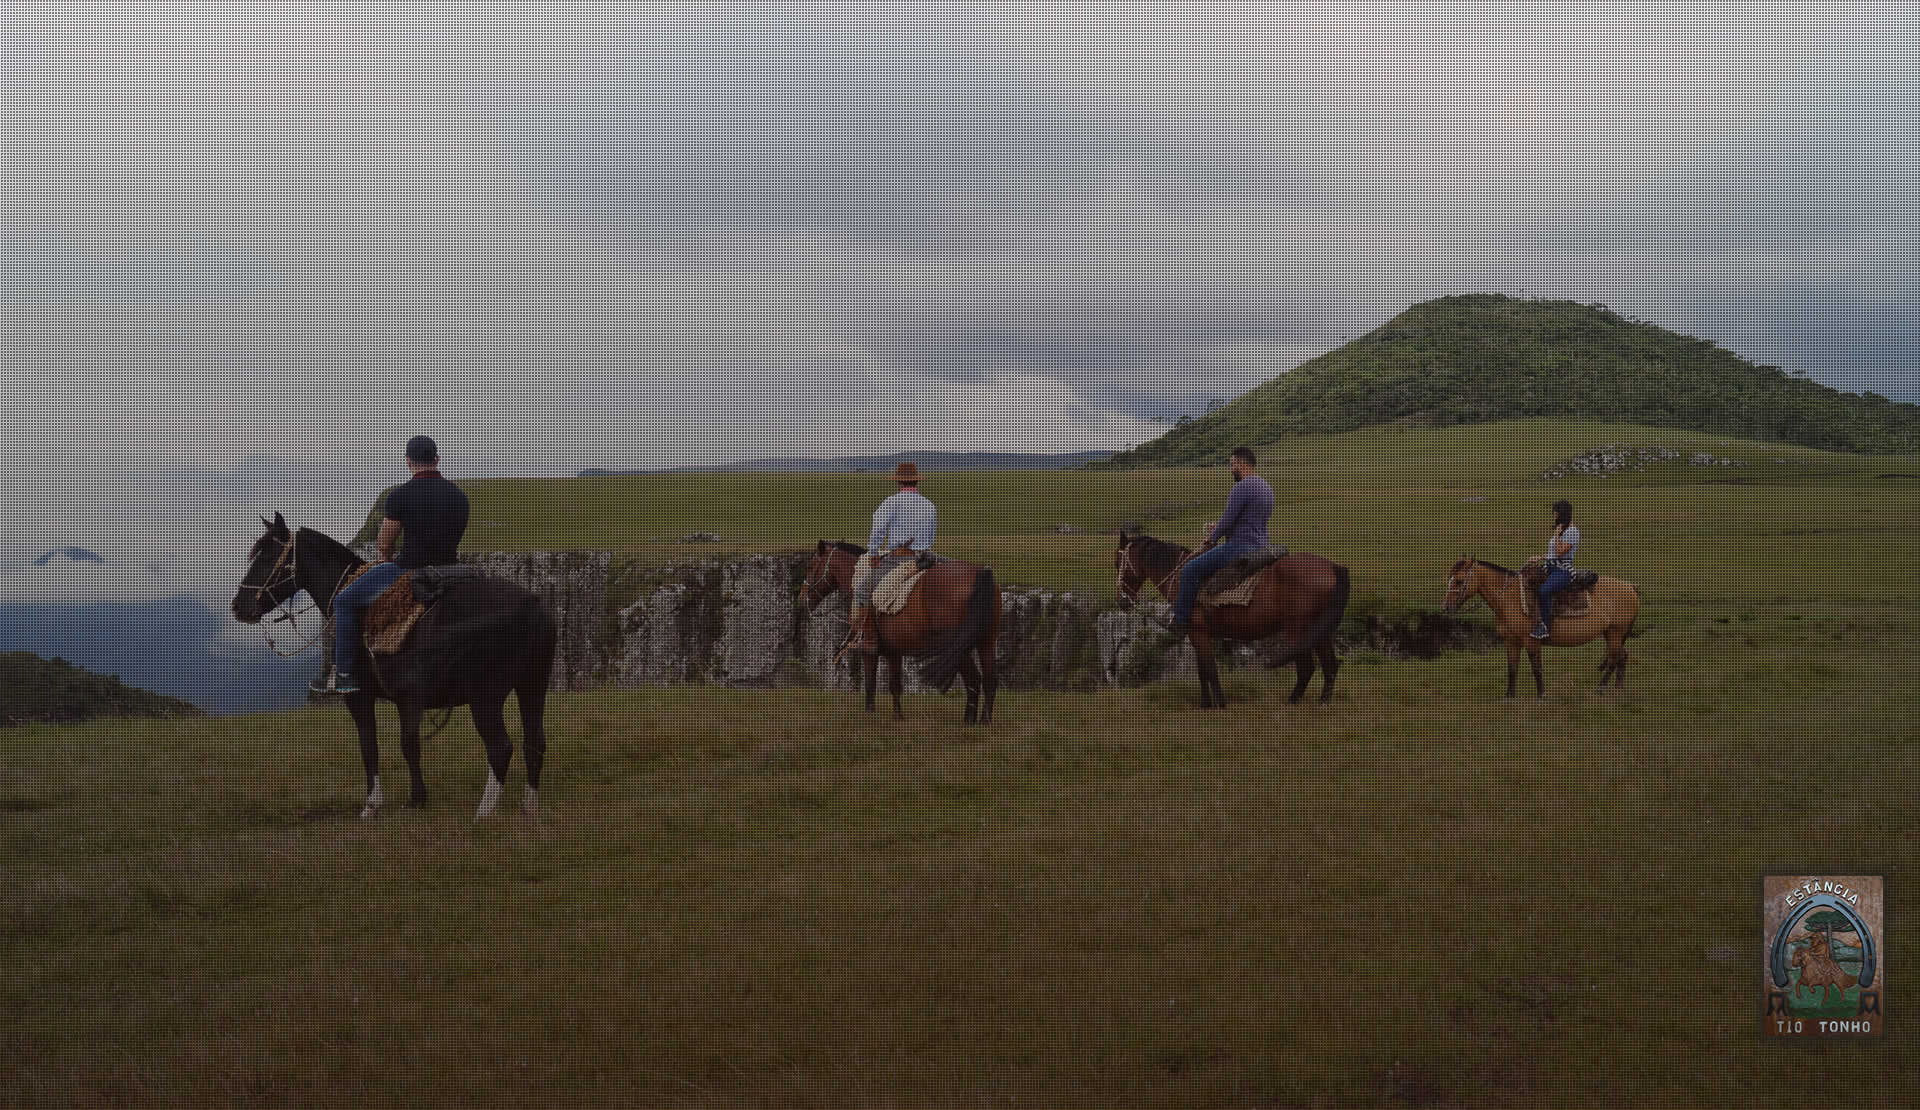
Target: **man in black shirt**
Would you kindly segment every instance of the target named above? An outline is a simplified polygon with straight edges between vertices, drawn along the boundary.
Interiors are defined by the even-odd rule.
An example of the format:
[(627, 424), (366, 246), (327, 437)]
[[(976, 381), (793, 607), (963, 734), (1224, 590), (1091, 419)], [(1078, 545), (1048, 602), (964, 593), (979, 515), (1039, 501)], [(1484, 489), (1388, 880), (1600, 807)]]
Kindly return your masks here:
[[(359, 619), (362, 611), (404, 573), (421, 567), (458, 563), (458, 547), (468, 523), (469, 503), (465, 493), (439, 473), (437, 443), (426, 435), (417, 435), (408, 440), (405, 456), (412, 478), (388, 494), (384, 518), (376, 543), (382, 559), (346, 587), (334, 598), (335, 642), (335, 680), (332, 693), (355, 693), (360, 688), (351, 672), (359, 642)], [(325, 686), (316, 681), (313, 688), (324, 692)], [(396, 555), (394, 550), (404, 536), (404, 544)]]

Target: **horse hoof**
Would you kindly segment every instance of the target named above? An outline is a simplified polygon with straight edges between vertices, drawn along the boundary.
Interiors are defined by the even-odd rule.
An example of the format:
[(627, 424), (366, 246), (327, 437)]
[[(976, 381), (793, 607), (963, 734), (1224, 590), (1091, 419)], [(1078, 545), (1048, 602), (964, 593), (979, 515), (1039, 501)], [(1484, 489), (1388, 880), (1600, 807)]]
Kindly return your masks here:
[(495, 811), (503, 789), (499, 779), (490, 773), (488, 781), (483, 791), (483, 796), (475, 814), (476, 822), (489, 816)]
[(540, 809), (538, 791), (532, 787), (527, 787), (523, 796), (523, 813), (528, 816), (538, 816)]
[(369, 821), (375, 819), (379, 813), (378, 807), (371, 805), (365, 805), (360, 813), (360, 819), (364, 821)]

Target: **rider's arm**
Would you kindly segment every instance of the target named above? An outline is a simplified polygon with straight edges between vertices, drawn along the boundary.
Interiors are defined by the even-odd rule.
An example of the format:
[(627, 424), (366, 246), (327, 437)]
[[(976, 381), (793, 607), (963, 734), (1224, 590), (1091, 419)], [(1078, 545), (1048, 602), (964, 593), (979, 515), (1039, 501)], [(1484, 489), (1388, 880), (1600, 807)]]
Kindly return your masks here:
[(402, 528), (401, 522), (391, 517), (385, 517), (375, 543), (383, 561), (393, 561), (395, 553)]
[(1245, 511), (1249, 495), (1237, 484), (1230, 494), (1223, 514), (1209, 529), (1209, 542), (1223, 541), (1227, 537), (1232, 534), (1232, 530)]

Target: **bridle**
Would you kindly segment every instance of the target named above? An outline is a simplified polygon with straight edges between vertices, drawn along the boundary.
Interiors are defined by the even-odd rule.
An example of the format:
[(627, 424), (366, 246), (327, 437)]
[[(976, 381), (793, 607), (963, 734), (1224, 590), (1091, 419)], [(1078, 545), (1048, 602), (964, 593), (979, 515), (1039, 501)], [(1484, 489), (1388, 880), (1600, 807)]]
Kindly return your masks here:
[[(1167, 585), (1174, 580), (1181, 568), (1192, 556), (1192, 551), (1183, 549), (1182, 557), (1176, 561), (1170, 570), (1158, 580), (1151, 579), (1143, 566), (1136, 565), (1135, 558), (1139, 545), (1131, 542), (1124, 549), (1124, 557), (1120, 559), (1117, 571), (1117, 590), (1120, 596), (1129, 606), (1139, 604), (1139, 588), (1144, 582), (1153, 580), (1164, 597), (1172, 599), (1174, 594)], [(1130, 570), (1135, 576), (1135, 583), (1130, 587), (1127, 581), (1127, 575)]]
[[(326, 632), (325, 622), (318, 631), (290, 651), (281, 649), (275, 642), (268, 624), (289, 623), (298, 635), (297, 617), (309, 614), (321, 607), (310, 593), (308, 606), (300, 610), (292, 609), (292, 600), (299, 592), (297, 562), (297, 536), (289, 534), (262, 584), (250, 586), (255, 590), (254, 604), (261, 610), (263, 635), (270, 650), (284, 658), (291, 658), (304, 652), (319, 642)], [(282, 600), (274, 601), (274, 593), (285, 584), (294, 586)], [(273, 602), (273, 609), (284, 610), (270, 620), (265, 619), (269, 610), (262, 600)], [(351, 568), (343, 572), (332, 593), (336, 595), (350, 572)], [(241, 589), (249, 588), (249, 584), (243, 579)]]
[[(808, 608), (812, 609), (840, 588), (832, 578), (832, 560), (835, 552), (830, 550), (817, 556), (816, 561), (821, 573), (816, 577), (811, 571), (803, 584), (803, 592)], [(828, 588), (822, 589), (823, 584)]]
[[(1487, 601), (1479, 585), (1477, 572), (1481, 565), (1478, 561), (1469, 559), (1465, 568), (1460, 573), (1470, 583), (1455, 587), (1454, 574), (1450, 573), (1446, 581), (1446, 590), (1442, 608), (1444, 612), (1452, 612), (1464, 609), (1468, 603), (1476, 600), (1487, 605)], [(1456, 589), (1460, 591), (1461, 596), (1454, 601)]]

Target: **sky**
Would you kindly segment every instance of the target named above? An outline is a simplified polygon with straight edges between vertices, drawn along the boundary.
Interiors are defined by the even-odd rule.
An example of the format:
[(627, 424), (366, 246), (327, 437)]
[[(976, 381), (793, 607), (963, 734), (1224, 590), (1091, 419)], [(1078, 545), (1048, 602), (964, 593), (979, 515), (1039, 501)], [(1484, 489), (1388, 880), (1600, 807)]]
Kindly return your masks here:
[(1128, 447), (1439, 295), (1479, 291), (1595, 302), (1840, 388), (1920, 402), (1920, 5), (1579, 3), (958, 6), (778, 7), (495, 5), (7, 5), (0, 8), (0, 465), (17, 528), (0, 542), (0, 598), (21, 562), (60, 542), (112, 548), (122, 567), (159, 565), (183, 547), (243, 552), (265, 511), (342, 533), (355, 529), (415, 431), (436, 435), (454, 478), (920, 449), (1058, 451)]

